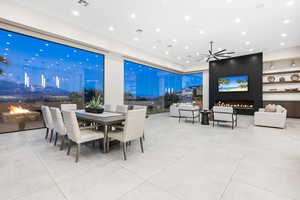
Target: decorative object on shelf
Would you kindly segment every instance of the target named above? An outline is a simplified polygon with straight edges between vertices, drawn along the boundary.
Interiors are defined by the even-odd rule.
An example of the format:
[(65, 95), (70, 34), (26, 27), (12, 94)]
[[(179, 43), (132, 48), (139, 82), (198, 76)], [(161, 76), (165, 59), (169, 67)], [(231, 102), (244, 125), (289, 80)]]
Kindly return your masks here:
[(98, 96), (97, 100), (94, 96), (90, 102), (88, 102), (85, 108), (85, 111), (91, 113), (103, 113), (104, 111), (103, 105), (102, 105), (100, 100), (100, 96)]
[(274, 82), (275, 81), (275, 77), (273, 76), (268, 76), (267, 79), (269, 82)]
[(294, 92), (296, 92), (300, 90), (297, 88), (288, 88), (290, 89), (285, 89), (285, 91)]
[(292, 60), (291, 66), (293, 67), (297, 67), (296, 66), (295, 60)]
[[(6, 58), (1, 56), (0, 57), (0, 63), (2, 63), (6, 65), (8, 65), (8, 62)], [(0, 68), (0, 76), (3, 75), (4, 75), (4, 70)]]
[(295, 74), (291, 75), (291, 80), (294, 81), (298, 81), (300, 78), (300, 76), (298, 74)]
[(274, 67), (272, 60), (270, 63), (269, 69), (272, 70)]
[(279, 80), (279, 82), (285, 82), (285, 78), (284, 77), (280, 77)]
[(271, 89), (268, 91), (277, 91), (277, 89), (275, 88)]
[[(210, 49), (208, 50), (208, 54), (202, 54), (206, 59), (207, 57), (206, 62), (208, 62), (214, 60), (219, 60), (225, 58), (229, 58), (233, 57), (230, 55), (236, 53), (234, 52), (226, 52), (226, 49), (221, 50), (216, 52), (213, 52), (213, 41), (211, 41), (210, 44)], [(203, 59), (203, 58), (199, 60), (200, 61), (204, 60)]]

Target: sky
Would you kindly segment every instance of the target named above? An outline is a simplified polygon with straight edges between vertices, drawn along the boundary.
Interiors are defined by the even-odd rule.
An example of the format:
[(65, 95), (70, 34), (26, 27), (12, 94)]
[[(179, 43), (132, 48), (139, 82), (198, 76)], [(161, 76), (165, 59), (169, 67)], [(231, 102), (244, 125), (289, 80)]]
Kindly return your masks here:
[(72, 92), (82, 92), (84, 88), (92, 88), (96, 87), (103, 91), (103, 81), (104, 59), (103, 55), (71, 47), (56, 43), (27, 36), (21, 34), (15, 33), (0, 29), (0, 55), (6, 57), (11, 65), (7, 66), (0, 64), (0, 67), (4, 69), (6, 75), (0, 76), (0, 80), (4, 80), (14, 82), (20, 84), (28, 83), (30, 87), (57, 87)]

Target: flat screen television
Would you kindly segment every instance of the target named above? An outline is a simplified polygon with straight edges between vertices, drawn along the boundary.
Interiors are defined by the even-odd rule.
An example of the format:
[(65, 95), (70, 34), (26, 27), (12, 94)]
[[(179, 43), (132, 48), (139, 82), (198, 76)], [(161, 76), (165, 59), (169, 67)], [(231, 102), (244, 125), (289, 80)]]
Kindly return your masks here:
[(242, 75), (244, 76), (239, 76), (223, 77), (218, 79), (218, 91), (221, 92), (247, 92), (248, 90), (248, 76), (246, 75)]

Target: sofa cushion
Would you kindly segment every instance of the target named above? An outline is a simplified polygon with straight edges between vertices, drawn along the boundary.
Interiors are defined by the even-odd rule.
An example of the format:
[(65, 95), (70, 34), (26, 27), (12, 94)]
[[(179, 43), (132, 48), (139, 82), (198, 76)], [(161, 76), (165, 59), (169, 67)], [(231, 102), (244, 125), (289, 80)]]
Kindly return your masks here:
[(274, 104), (268, 104), (265, 108), (265, 112), (276, 112), (276, 105)]

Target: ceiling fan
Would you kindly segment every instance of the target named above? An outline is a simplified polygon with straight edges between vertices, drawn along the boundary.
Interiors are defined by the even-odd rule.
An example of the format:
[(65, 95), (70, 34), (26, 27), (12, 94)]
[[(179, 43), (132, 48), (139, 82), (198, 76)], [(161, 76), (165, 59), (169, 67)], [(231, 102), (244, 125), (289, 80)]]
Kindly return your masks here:
[(219, 60), (224, 58), (228, 58), (233, 57), (229, 55), (236, 53), (234, 52), (226, 52), (226, 49), (221, 50), (216, 52), (213, 52), (213, 43), (215, 42), (211, 41), (210, 44), (210, 49), (208, 50), (209, 54), (201, 54), (206, 58), (206, 62), (208, 62), (214, 60)]

